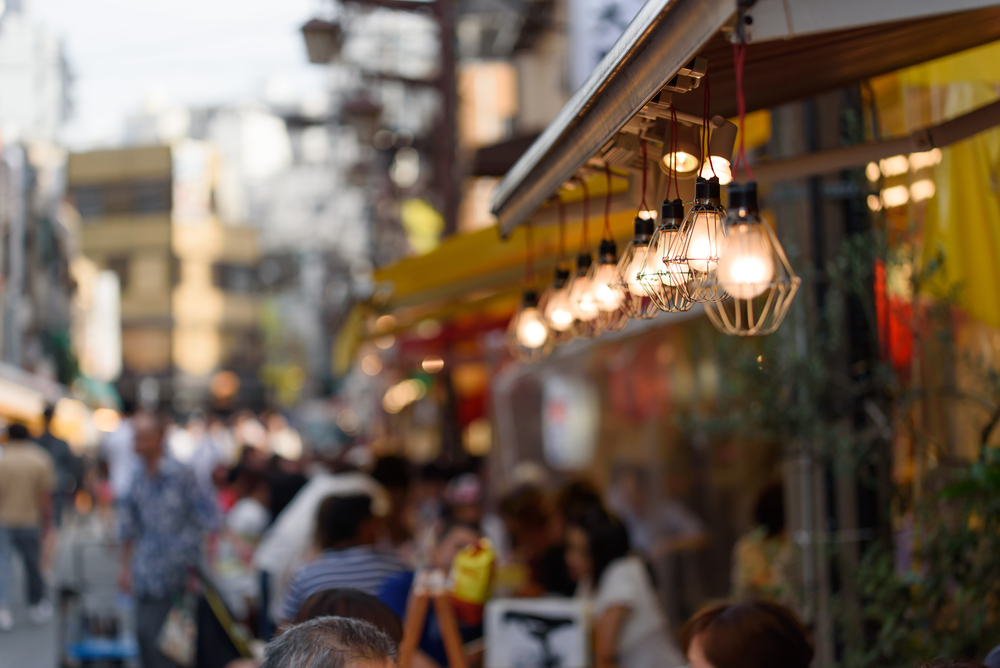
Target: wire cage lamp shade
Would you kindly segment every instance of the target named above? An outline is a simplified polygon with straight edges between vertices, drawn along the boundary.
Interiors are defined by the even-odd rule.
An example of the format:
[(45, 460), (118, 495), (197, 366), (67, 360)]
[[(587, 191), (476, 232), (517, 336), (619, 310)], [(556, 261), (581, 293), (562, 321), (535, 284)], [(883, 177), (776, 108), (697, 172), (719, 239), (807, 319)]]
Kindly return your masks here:
[(570, 307), (569, 294), (570, 271), (562, 266), (556, 266), (553, 282), (543, 292), (539, 301), (539, 308), (555, 345), (567, 342), (573, 338), (575, 317)]
[(661, 209), (661, 217), (649, 243), (649, 249), (636, 278), (658, 310), (669, 312), (688, 311), (692, 306), (692, 301), (688, 298), (685, 285), (688, 279), (687, 264), (682, 260), (678, 261), (671, 253), (682, 250), (682, 237), (681, 233), (684, 216), (684, 206), (680, 199), (664, 200)]
[(591, 253), (580, 253), (577, 257), (576, 271), (570, 279), (567, 288), (568, 292), (567, 299), (574, 318), (573, 335), (582, 338), (593, 338), (600, 334), (597, 318), (597, 307), (591, 287), (592, 285), (589, 273), (593, 260)]
[(720, 249), (725, 237), (725, 221), (726, 211), (720, 200), (721, 194), (719, 180), (714, 178), (706, 180), (699, 177), (696, 186), (696, 197), (688, 211), (681, 228), (681, 235), (673, 240), (679, 246), (670, 248), (669, 256), (676, 272), (686, 273), (687, 279), (683, 284), (687, 298), (693, 302), (711, 302), (723, 299), (728, 295), (715, 278)]
[(596, 322), (598, 328), (602, 331), (620, 331), (625, 325), (629, 318), (628, 314), (623, 305), (625, 292), (618, 284), (617, 279), (618, 256), (615, 242), (611, 240), (605, 240), (600, 243), (598, 257), (589, 270), (589, 278), (597, 310)]
[(780, 325), (788, 311), (801, 280), (793, 271), (777, 236), (758, 212), (756, 182), (730, 186), (730, 212), (726, 220), (727, 232), (720, 249), (718, 265), (714, 276), (719, 288), (729, 294), (727, 299), (706, 304), (706, 312), (714, 325), (723, 333), (738, 336), (755, 336), (773, 333)]
[(641, 273), (651, 247), (650, 243), (655, 230), (655, 220), (648, 218), (636, 217), (634, 223), (634, 236), (623, 251), (616, 268), (615, 285), (622, 295), (622, 306), (630, 319), (652, 319), (661, 311), (649, 295), (640, 278)]

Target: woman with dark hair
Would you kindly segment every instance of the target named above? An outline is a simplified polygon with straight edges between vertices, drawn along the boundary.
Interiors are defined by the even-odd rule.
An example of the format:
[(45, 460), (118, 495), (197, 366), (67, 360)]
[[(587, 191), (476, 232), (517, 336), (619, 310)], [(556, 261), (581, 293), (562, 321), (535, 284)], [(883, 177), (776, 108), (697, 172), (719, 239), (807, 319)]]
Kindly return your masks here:
[(767, 601), (753, 600), (731, 604), (716, 604), (703, 609), (688, 622), (682, 631), (682, 640), (690, 668), (809, 668), (814, 653), (805, 629), (791, 610), (779, 604)]
[(666, 621), (656, 601), (654, 588), (645, 565), (639, 557), (631, 554), (628, 533), (623, 523), (600, 507), (591, 506), (569, 519), (566, 532), (566, 563), (572, 577), (578, 582), (576, 596), (590, 600), (592, 605), (595, 668), (670, 668), (684, 664), (683, 657), (668, 634)]

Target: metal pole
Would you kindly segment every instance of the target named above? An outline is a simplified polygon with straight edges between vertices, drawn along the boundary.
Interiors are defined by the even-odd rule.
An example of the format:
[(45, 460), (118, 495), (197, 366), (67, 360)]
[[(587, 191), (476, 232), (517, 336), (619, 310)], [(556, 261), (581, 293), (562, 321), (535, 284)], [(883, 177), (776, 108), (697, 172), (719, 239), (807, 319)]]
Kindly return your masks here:
[(441, 96), (441, 111), (439, 119), (439, 139), (437, 144), (435, 177), (441, 200), (441, 210), (444, 220), (444, 236), (452, 235), (457, 231), (459, 198), (457, 174), (455, 174), (457, 147), (457, 54), (454, 0), (435, 0), (434, 11), (439, 27), (440, 35), (440, 73), (438, 78)]
[(3, 150), (3, 159), (6, 164), (9, 181), (8, 182), (9, 263), (8, 280), (5, 305), (4, 359), (20, 366), (21, 360), (21, 339), (22, 331), (20, 315), (24, 278), (25, 175), (25, 155), (22, 146), (14, 145)]

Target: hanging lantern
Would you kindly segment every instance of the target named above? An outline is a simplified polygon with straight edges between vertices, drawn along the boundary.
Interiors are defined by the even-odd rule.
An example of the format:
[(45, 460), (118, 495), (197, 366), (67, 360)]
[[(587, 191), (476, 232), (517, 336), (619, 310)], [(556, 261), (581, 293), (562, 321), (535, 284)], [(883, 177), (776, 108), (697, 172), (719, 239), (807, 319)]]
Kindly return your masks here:
[(699, 177), (696, 186), (696, 199), (689, 210), (682, 226), (681, 236), (674, 240), (680, 244), (676, 250), (672, 247), (668, 253), (678, 272), (687, 271), (687, 281), (683, 283), (687, 298), (694, 302), (718, 301), (727, 295), (715, 279), (720, 249), (725, 236), (724, 220), (726, 213), (720, 202), (720, 186), (717, 178), (705, 180)]
[(592, 264), (588, 274), (597, 310), (597, 327), (602, 331), (620, 331), (628, 321), (628, 314), (623, 306), (625, 292), (617, 283), (617, 269), (618, 261), (616, 245), (613, 240), (606, 239), (601, 242), (597, 260)]
[(733, 179), (731, 161), (738, 130), (737, 126), (731, 122), (724, 119), (720, 116), (716, 116), (711, 120), (714, 128), (711, 133), (711, 138), (709, 144), (709, 153), (701, 169), (700, 177), (707, 179), (714, 177), (718, 177), (720, 185), (728, 185)]
[(516, 359), (523, 362), (536, 362), (546, 357), (552, 351), (553, 339), (538, 306), (537, 293), (532, 289), (524, 289), (521, 306), (509, 323), (505, 338), (505, 342), (512, 356)]
[(539, 307), (553, 340), (553, 344), (560, 344), (573, 339), (575, 317), (570, 307), (569, 294), (569, 284), (570, 272), (565, 267), (556, 267), (553, 283), (543, 292), (539, 302)]
[(693, 177), (698, 173), (698, 169), (701, 164), (700, 156), (702, 152), (699, 147), (700, 143), (697, 129), (693, 125), (676, 124), (676, 137), (670, 149), (664, 152), (660, 165), (661, 169), (668, 174), (675, 174), (681, 178)]
[(728, 299), (706, 305), (706, 311), (714, 325), (721, 331), (730, 335), (749, 336), (770, 334), (778, 328), (787, 313), (801, 280), (793, 271), (777, 237), (766, 222), (759, 216), (756, 183), (750, 182), (744, 185), (735, 184), (729, 188), (730, 212), (726, 220), (727, 232), (721, 244), (715, 278), (720, 290), (724, 290), (729, 295)]
[(685, 290), (685, 284), (688, 279), (688, 267), (683, 258), (678, 259), (671, 253), (680, 253), (683, 247), (681, 233), (684, 217), (684, 207), (681, 199), (667, 200), (662, 203), (660, 222), (652, 236), (649, 245), (649, 250), (638, 274), (638, 280), (651, 300), (659, 310), (670, 312), (686, 311), (691, 308), (692, 304)]
[(634, 223), (634, 237), (625, 248), (616, 268), (616, 286), (622, 295), (622, 305), (629, 318), (636, 319), (650, 319), (658, 315), (659, 309), (640, 280), (640, 276), (650, 248), (650, 242), (655, 230), (655, 222), (653, 218), (636, 217)]
[(597, 321), (598, 309), (592, 288), (592, 283), (589, 273), (593, 260), (590, 253), (579, 253), (577, 260), (577, 268), (567, 287), (569, 305), (574, 318), (573, 335), (589, 339), (596, 336), (601, 332)]

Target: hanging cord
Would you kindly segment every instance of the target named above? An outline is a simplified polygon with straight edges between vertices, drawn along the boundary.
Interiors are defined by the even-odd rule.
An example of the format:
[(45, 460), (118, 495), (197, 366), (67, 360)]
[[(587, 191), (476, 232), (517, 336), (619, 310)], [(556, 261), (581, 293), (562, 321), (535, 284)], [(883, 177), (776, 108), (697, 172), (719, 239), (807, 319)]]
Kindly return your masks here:
[(676, 198), (680, 198), (679, 186), (677, 181), (676, 158), (676, 154), (679, 130), (675, 107), (671, 106), (671, 125), (669, 154), (672, 161), (668, 176), (667, 200), (669, 198), (671, 182), (673, 183)]
[(613, 237), (611, 229), (610, 216), (612, 197), (612, 172), (609, 164), (605, 162), (605, 168), (607, 184), (607, 191), (606, 195), (604, 217), (603, 240), (612, 241)]
[(566, 231), (565, 208), (565, 204), (559, 195), (556, 199), (557, 203), (559, 232), (558, 242), (559, 254), (559, 262), (562, 263), (566, 260)]
[(640, 212), (647, 210), (648, 206), (646, 202), (647, 172), (647, 149), (645, 140), (640, 138), (640, 143), (642, 158), (642, 171), (641, 192), (641, 196), (639, 208)]
[(585, 179), (578, 178), (583, 190), (583, 220), (581, 228), (581, 239), (580, 254), (589, 253), (589, 240), (588, 236), (589, 218), (589, 189)]
[(534, 270), (533, 237), (533, 226), (528, 222), (525, 226), (526, 253), (525, 257), (526, 261), (525, 274), (525, 283), (526, 287), (533, 287), (535, 282)]
[(702, 163), (704, 172), (704, 166), (706, 161), (711, 170), (713, 176), (718, 178), (714, 168), (714, 164), (711, 159), (710, 134), (711, 125), (710, 124), (710, 89), (709, 76), (707, 70), (703, 78), (704, 91), (703, 112), (703, 125), (702, 140), (703, 144), (702, 148), (703, 154)]
[(737, 43), (733, 45), (737, 105), (739, 120), (739, 145), (736, 162), (732, 168), (735, 174), (737, 165), (742, 164), (749, 180), (754, 180), (753, 172), (746, 158), (745, 149), (745, 122), (746, 108), (743, 84), (743, 70), (746, 53), (746, 43)]

